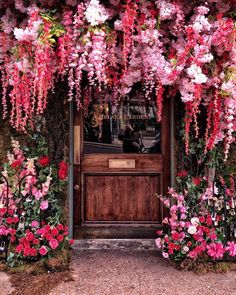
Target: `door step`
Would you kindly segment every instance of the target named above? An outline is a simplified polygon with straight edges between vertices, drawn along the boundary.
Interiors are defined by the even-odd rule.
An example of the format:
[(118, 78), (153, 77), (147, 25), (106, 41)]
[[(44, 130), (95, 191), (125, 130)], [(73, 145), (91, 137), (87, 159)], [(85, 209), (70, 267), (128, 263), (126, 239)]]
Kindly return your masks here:
[(74, 250), (122, 250), (143, 251), (158, 251), (154, 239), (77, 239), (79, 240), (75, 240), (75, 242), (73, 246)]

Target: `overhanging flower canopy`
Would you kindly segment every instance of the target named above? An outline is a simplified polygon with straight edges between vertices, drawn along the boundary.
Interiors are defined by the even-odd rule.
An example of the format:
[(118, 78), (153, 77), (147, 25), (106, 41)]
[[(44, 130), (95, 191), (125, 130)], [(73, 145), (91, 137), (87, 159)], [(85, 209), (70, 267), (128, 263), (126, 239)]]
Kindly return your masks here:
[(32, 124), (35, 114), (42, 114), (46, 107), (49, 91), (53, 91), (54, 86), (58, 79), (68, 78), (69, 88), (68, 98), (76, 100), (78, 107), (81, 107), (81, 83), (83, 74), (87, 73), (88, 85), (104, 92), (111, 99), (122, 98), (129, 93), (136, 83), (141, 82), (145, 91), (147, 100), (156, 92), (158, 120), (161, 120), (163, 95), (165, 87), (170, 95), (179, 92), (182, 100), (185, 104), (186, 151), (188, 151), (189, 126), (193, 125), (198, 137), (198, 116), (203, 106), (207, 114), (205, 137), (206, 151), (213, 149), (218, 142), (224, 141), (226, 159), (228, 155), (230, 145), (234, 140), (236, 104), (236, 47), (235, 40), (236, 34), (234, 17), (236, 6), (235, 1), (210, 0), (206, 1), (192, 1), (184, 0), (170, 1), (166, 0), (134, 1), (130, 0), (122, 1), (113, 0), (107, 1), (90, 0), (86, 1), (69, 0), (65, 1), (30, 1), (16, 0), (3, 2), (0, 7), (3, 12), (0, 21), (0, 56), (3, 114), (4, 119), (10, 111), (10, 123), (18, 130), (24, 130), (28, 124)]

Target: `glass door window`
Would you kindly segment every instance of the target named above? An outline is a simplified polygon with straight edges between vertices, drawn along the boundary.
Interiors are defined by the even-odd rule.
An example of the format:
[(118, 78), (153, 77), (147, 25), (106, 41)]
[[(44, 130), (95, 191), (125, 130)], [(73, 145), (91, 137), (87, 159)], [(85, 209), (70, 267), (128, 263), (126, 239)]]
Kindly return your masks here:
[(133, 99), (130, 101), (124, 101), (117, 104), (110, 102), (90, 102), (84, 115), (84, 154), (88, 154), (101, 153), (106, 154), (110, 153), (114, 154), (131, 153), (161, 153), (161, 127), (156, 118), (156, 106), (154, 101), (138, 100)]

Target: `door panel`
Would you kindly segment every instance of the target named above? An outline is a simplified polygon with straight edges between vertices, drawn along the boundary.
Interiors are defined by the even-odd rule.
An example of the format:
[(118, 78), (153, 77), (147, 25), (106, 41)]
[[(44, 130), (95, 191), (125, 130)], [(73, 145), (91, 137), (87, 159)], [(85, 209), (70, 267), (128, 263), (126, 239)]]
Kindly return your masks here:
[[(75, 111), (74, 136), (75, 141), (74, 148), (75, 153), (74, 180), (75, 187), (74, 196), (74, 238), (155, 238), (156, 230), (162, 228), (162, 221), (166, 213), (155, 194), (165, 194), (170, 183), (169, 110), (169, 101), (165, 100), (163, 111), (163, 119), (161, 124), (155, 122), (155, 102), (148, 102), (136, 94), (134, 101), (123, 103), (121, 107), (114, 106), (110, 103), (97, 102), (85, 111)], [(127, 124), (132, 126), (133, 132), (131, 139), (135, 144), (127, 149), (131, 140), (123, 135)], [(140, 135), (145, 148), (141, 150), (134, 150), (140, 142)]]
[(158, 198), (156, 197), (156, 193), (160, 193), (160, 175), (85, 175), (85, 223), (89, 221), (108, 222), (121, 222), (125, 221), (138, 222), (153, 222), (160, 223), (160, 207)]

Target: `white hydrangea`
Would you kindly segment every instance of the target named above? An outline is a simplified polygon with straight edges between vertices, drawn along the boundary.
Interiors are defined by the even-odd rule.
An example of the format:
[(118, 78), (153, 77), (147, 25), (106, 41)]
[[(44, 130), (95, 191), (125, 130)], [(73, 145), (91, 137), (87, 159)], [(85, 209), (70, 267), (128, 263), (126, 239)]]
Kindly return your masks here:
[(191, 225), (188, 229), (188, 233), (192, 235), (194, 235), (197, 231), (196, 227), (193, 225)]
[(201, 68), (195, 64), (192, 64), (187, 70), (187, 72), (190, 78), (194, 80), (192, 81), (197, 84), (201, 84), (206, 83), (208, 78), (207, 77), (204, 73), (203, 75)]
[(93, 26), (100, 25), (98, 24), (103, 24), (110, 16), (109, 10), (107, 10), (104, 6), (100, 4), (98, 0), (91, 0), (89, 3), (85, 12), (85, 16), (87, 21)]
[(14, 28), (14, 34), (15, 38), (19, 41), (29, 41), (36, 40), (38, 36), (38, 31), (39, 27), (42, 22), (41, 20), (34, 22), (32, 28), (29, 29), (27, 26), (25, 29), (19, 28)]
[(199, 223), (199, 218), (195, 217), (194, 216), (191, 220), (191, 224), (195, 226), (197, 226)]

